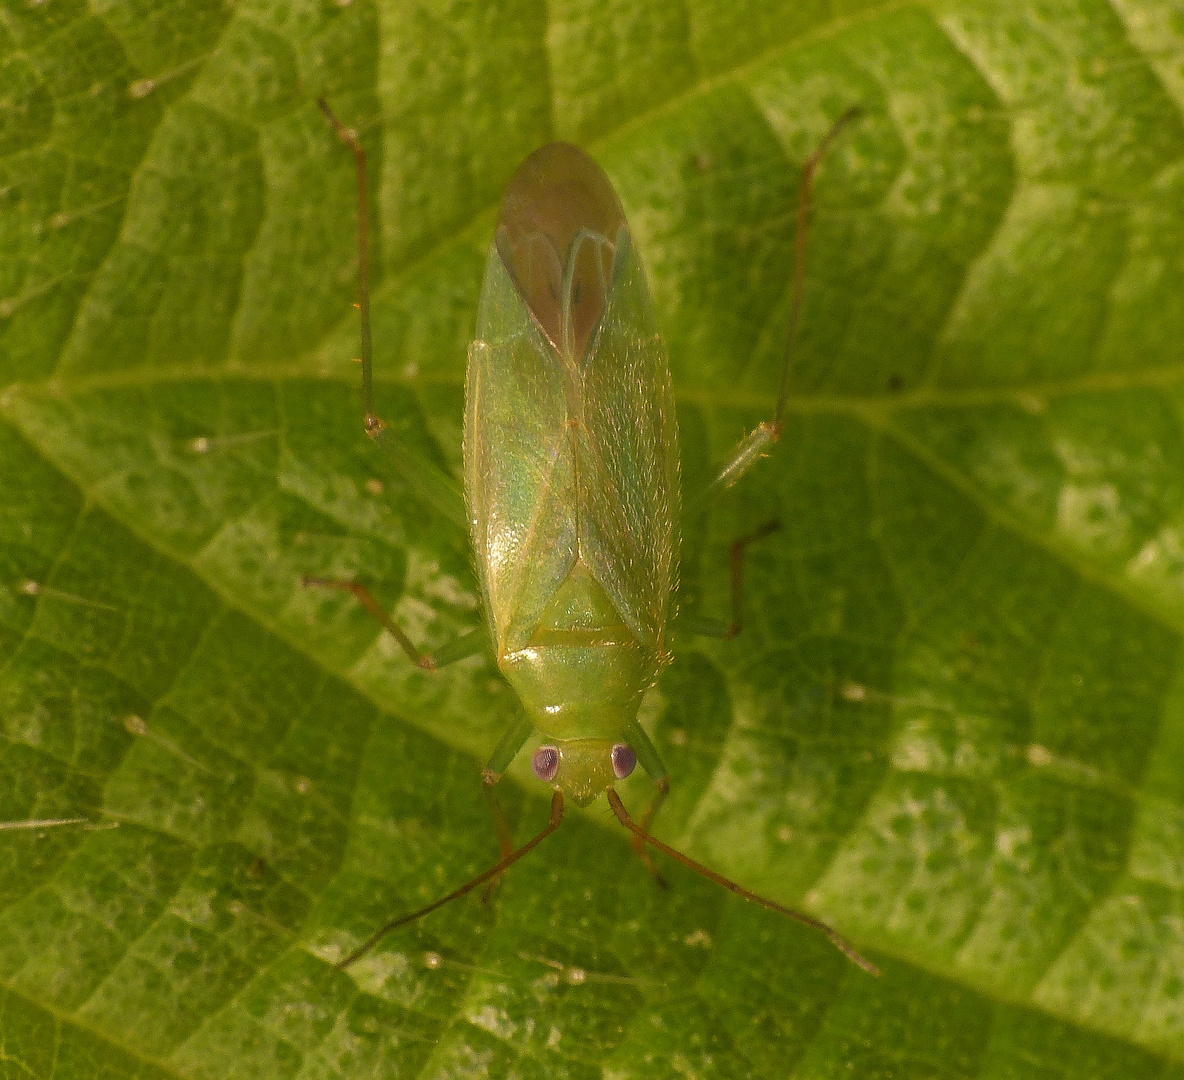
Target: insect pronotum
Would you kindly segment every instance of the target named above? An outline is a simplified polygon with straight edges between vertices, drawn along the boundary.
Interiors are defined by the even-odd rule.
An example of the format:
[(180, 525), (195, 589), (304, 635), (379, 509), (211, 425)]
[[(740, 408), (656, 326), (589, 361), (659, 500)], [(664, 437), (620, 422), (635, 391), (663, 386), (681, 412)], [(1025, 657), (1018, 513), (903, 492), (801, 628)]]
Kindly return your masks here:
[[(500, 861), (434, 903), (385, 923), (338, 964), (348, 967), (390, 932), (495, 879), (559, 828), (566, 796), (585, 806), (602, 793), (651, 870), (646, 844), (756, 904), (817, 929), (865, 972), (879, 973), (854, 947), (823, 922), (752, 892), (654, 838), (649, 829), (669, 789), (668, 771), (637, 718), (642, 697), (671, 658), (669, 636), (675, 608), (680, 514), (679, 461), (672, 383), (664, 347), (658, 335), (642, 267), (614, 187), (588, 155), (567, 143), (551, 143), (525, 158), (504, 193), (486, 269), (475, 339), (468, 350), (463, 495), (451, 477), (401, 443), (375, 413), (372, 384), (366, 155), (356, 132), (344, 126), (322, 99), (319, 105), (356, 160), (362, 372), (365, 426), (418, 493), (470, 532), (486, 625), (429, 655), (421, 652), (364, 587), (352, 581), (307, 577), (304, 583), (349, 591), (383, 624), (413, 663), (431, 671), (492, 644), (497, 666), (521, 699), (522, 717), (500, 740), (482, 774), (499, 834)], [(701, 499), (704, 506), (759, 461), (781, 435), (802, 292), (809, 194), (815, 169), (829, 146), (860, 110), (841, 116), (803, 167), (799, 196), (790, 328), (774, 415), (744, 438)], [(554, 789), (548, 824), (517, 849), (491, 789), (536, 729), (547, 740), (532, 754), (532, 771)], [(693, 630), (727, 637), (738, 633), (743, 549), (776, 526), (772, 523), (732, 544), (733, 619), (727, 625), (696, 619)], [(639, 820), (633, 820), (613, 787), (640, 763), (655, 785), (654, 799)]]

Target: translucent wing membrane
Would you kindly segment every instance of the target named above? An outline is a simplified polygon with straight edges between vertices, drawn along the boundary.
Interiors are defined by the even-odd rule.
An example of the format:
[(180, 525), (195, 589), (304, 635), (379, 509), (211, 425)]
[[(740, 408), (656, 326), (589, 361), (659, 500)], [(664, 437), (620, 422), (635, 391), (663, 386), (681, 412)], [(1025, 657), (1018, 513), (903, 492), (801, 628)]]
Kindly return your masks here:
[(677, 437), (672, 386), (665, 350), (656, 329), (643, 270), (626, 231), (620, 241), (613, 285), (600, 329), (581, 372), (582, 422), (578, 429), (577, 454), (582, 555), (592, 573), (643, 644), (663, 654), (668, 605), (677, 585), (677, 526), (680, 514)]
[(525, 305), (500, 258), (489, 259), (479, 318), (478, 337), (470, 347), (466, 384), (465, 483), (475, 560), (487, 609), (490, 631), (498, 653), (522, 648), (575, 563), (578, 547), (576, 506), (569, 496), (574, 478), (574, 461), (566, 418), (567, 389), (563, 364), (522, 309)]
[(590, 158), (574, 146), (555, 142), (531, 154), (517, 170), (504, 196), (499, 213), (496, 242), (499, 253), (537, 325), (560, 354), (579, 364), (606, 305), (618, 235), (626, 226), (624, 212), (609, 181)]

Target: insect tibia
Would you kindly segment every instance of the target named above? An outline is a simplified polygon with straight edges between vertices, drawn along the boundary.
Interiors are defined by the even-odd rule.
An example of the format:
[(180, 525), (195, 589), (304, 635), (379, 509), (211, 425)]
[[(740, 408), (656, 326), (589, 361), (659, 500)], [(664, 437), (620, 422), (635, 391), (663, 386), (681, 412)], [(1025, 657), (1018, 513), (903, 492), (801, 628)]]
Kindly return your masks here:
[(781, 434), (782, 426), (779, 422), (762, 422), (739, 443), (730, 462), (721, 471), (716, 482), (724, 487), (731, 487), (754, 465), (767, 455), (772, 445), (777, 442)]
[(783, 430), (783, 423), (776, 419), (761, 423), (738, 444), (731, 458), (712, 482), (688, 507), (688, 516), (692, 518), (705, 511), (711, 503), (725, 491), (734, 485), (759, 461), (767, 456), (773, 444), (778, 441)]

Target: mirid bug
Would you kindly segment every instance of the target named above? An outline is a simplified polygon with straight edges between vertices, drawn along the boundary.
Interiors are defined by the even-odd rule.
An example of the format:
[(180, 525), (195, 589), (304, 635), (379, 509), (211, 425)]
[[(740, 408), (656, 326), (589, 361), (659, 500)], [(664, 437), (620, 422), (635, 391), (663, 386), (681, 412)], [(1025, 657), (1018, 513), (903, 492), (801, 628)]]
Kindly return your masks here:
[[(547, 145), (523, 160), (504, 194), (486, 269), (475, 340), (470, 345), (466, 381), (463, 497), (452, 478), (399, 443), (374, 410), (369, 310), (368, 223), (365, 152), (356, 133), (342, 124), (322, 99), (319, 105), (356, 160), (359, 213), (359, 298), (365, 427), (420, 494), (470, 531), (486, 626), (429, 655), (423, 654), (365, 589), (356, 582), (308, 577), (305, 583), (350, 591), (382, 623), (414, 664), (432, 670), (491, 645), (497, 666), (519, 697), (524, 715), (502, 738), (482, 773), (498, 829), (501, 857), (494, 866), (426, 907), (389, 921), (339, 963), (348, 967), (390, 932), (493, 880), (559, 828), (566, 796), (585, 806), (603, 792), (650, 870), (646, 844), (743, 897), (819, 930), (856, 964), (873, 975), (879, 972), (830, 926), (752, 892), (650, 836), (650, 827), (670, 787), (666, 767), (637, 718), (642, 697), (671, 658), (670, 634), (676, 603), (680, 508), (678, 444), (671, 378), (640, 262), (618, 196), (602, 171), (583, 151), (562, 142)], [(702, 498), (704, 505), (759, 461), (782, 432), (793, 344), (801, 305), (808, 201), (815, 167), (842, 127), (858, 114), (854, 108), (840, 118), (802, 168), (789, 339), (774, 414), (743, 439)], [(530, 841), (515, 849), (491, 789), (536, 729), (547, 741), (532, 754), (532, 772), (554, 788), (549, 821)], [(733, 618), (729, 625), (696, 620), (695, 630), (729, 637), (738, 632), (743, 549), (776, 526), (771, 524), (732, 545)], [(656, 784), (652, 803), (636, 822), (613, 787), (639, 764)]]

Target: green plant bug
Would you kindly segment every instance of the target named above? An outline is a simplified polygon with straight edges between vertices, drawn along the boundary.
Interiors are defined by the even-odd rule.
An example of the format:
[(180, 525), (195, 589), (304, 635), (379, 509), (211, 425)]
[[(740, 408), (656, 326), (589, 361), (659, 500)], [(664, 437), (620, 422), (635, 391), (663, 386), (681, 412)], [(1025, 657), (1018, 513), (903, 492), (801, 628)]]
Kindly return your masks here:
[[(530, 154), (517, 169), (503, 197), (486, 268), (475, 338), (469, 349), (466, 383), (463, 496), (450, 476), (400, 443), (375, 412), (372, 389), (366, 155), (356, 132), (345, 127), (322, 99), (319, 106), (356, 160), (359, 222), (359, 298), (365, 425), (417, 492), (470, 532), (486, 626), (427, 656), (365, 590), (353, 581), (307, 577), (304, 583), (349, 591), (382, 623), (414, 664), (431, 671), (492, 644), (496, 664), (519, 698), (524, 714), (500, 740), (482, 774), (499, 834), (500, 860), (435, 903), (389, 921), (338, 963), (348, 967), (390, 932), (497, 878), (559, 827), (566, 797), (585, 806), (602, 793), (652, 872), (647, 845), (745, 898), (823, 932), (850, 960), (873, 975), (879, 971), (832, 928), (810, 916), (751, 892), (653, 837), (649, 829), (670, 787), (666, 767), (637, 718), (641, 700), (671, 657), (669, 636), (676, 609), (680, 507), (678, 440), (670, 370), (655, 322), (643, 270), (618, 195), (590, 156), (567, 143), (552, 143)], [(697, 505), (705, 505), (759, 461), (782, 433), (793, 345), (801, 305), (808, 203), (813, 174), (827, 148), (859, 109), (842, 115), (802, 168), (789, 337), (774, 416), (747, 435)], [(549, 821), (530, 841), (515, 849), (492, 789), (535, 730), (546, 740), (532, 755), (532, 772), (554, 788)], [(777, 525), (772, 523), (732, 544), (733, 621), (719, 626), (699, 619), (691, 630), (728, 637), (738, 633), (743, 550)], [(628, 813), (614, 787), (639, 764), (656, 785), (653, 801), (638, 821)]]

